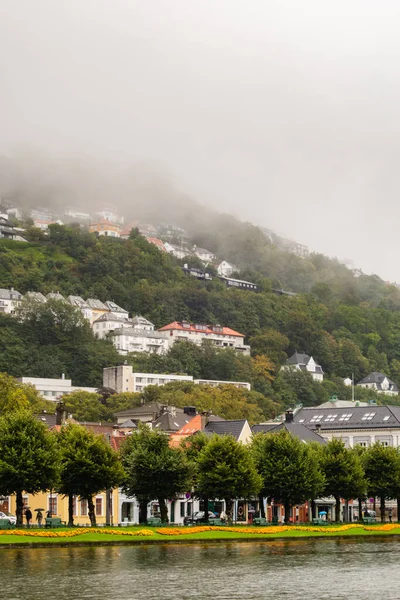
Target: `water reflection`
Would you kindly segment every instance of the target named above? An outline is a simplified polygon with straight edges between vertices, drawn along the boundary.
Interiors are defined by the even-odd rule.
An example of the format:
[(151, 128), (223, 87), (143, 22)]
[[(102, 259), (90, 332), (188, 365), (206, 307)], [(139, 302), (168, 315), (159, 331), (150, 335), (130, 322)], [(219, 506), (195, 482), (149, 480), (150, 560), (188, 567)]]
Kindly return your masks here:
[(83, 600), (117, 595), (125, 600), (160, 599), (171, 600), (194, 598), (199, 600), (232, 599), (351, 600), (365, 600), (374, 599), (397, 600), (400, 596), (396, 574), (400, 558), (400, 542), (393, 538), (380, 539), (274, 541), (269, 543), (223, 544), (162, 546), (62, 548), (0, 550), (0, 557), (2, 566), (0, 597), (9, 600), (41, 600), (46, 597), (54, 597), (58, 600), (79, 598)]

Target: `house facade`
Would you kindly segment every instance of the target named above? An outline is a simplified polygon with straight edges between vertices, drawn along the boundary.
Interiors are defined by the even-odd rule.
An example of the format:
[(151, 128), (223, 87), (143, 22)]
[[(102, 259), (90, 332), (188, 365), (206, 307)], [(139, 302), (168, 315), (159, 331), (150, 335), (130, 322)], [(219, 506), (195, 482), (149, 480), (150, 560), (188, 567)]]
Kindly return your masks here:
[(371, 389), (379, 393), (393, 396), (398, 395), (399, 391), (397, 384), (392, 380), (384, 374), (379, 372), (372, 372), (358, 383), (357, 386), (367, 389)]
[(324, 374), (321, 366), (316, 363), (313, 358), (306, 354), (302, 353), (295, 352), (291, 357), (287, 359), (286, 363), (282, 367), (282, 369), (295, 369), (309, 372), (312, 376), (315, 381), (322, 382)]
[(89, 232), (94, 233), (99, 236), (117, 237), (118, 239), (120, 236), (120, 228), (118, 224), (105, 219), (101, 219), (96, 222), (89, 224)]
[(114, 344), (119, 353), (124, 355), (133, 352), (148, 352), (156, 354), (163, 354), (167, 352), (168, 348), (168, 341), (162, 334), (154, 331), (148, 331), (130, 326), (132, 327), (122, 327), (113, 331), (112, 338)]
[(14, 290), (14, 288), (6, 289), (0, 288), (0, 312), (7, 314), (14, 314), (16, 310), (20, 305), (23, 297), (17, 290)]
[(73, 386), (71, 379), (66, 379), (64, 375), (59, 379), (49, 378), (22, 377), (17, 379), (20, 383), (32, 385), (44, 399), (57, 402), (61, 399), (63, 395), (71, 393), (74, 391), (80, 390), (91, 393), (96, 393), (96, 388), (90, 387)]
[(169, 348), (177, 341), (190, 341), (200, 346), (204, 341), (208, 341), (217, 347), (222, 348), (231, 348), (246, 355), (250, 355), (250, 346), (244, 344), (244, 335), (229, 328), (218, 325), (214, 325), (196, 324), (183, 321), (171, 323), (157, 330), (164, 335), (168, 341)]

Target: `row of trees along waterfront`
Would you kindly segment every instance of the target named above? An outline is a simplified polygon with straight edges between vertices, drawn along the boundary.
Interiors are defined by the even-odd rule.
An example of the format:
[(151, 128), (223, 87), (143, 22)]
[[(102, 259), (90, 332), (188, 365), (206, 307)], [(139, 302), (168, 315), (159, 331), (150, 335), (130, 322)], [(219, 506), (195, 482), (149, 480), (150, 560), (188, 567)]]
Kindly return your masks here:
[[(322, 446), (318, 444), (306, 444), (284, 431), (273, 434), (257, 434), (249, 446), (243, 445), (230, 436), (208, 436), (201, 432), (182, 441), (178, 447), (171, 447), (169, 437), (144, 425), (124, 441), (119, 455), (113, 451), (104, 436), (94, 434), (80, 425), (70, 423), (61, 427), (60, 431), (50, 431), (27, 410), (5, 414), (0, 419), (0, 495), (16, 494), (17, 522), (22, 523), (23, 507), (22, 492), (33, 494), (52, 489), (69, 498), (69, 524), (73, 525), (73, 496), (87, 500), (91, 524), (96, 524), (93, 496), (102, 491), (119, 486), (130, 496), (135, 496), (140, 504), (141, 521), (146, 522), (147, 504), (152, 500), (158, 500), (163, 522), (168, 520), (167, 501), (189, 490), (207, 506), (209, 499), (224, 499), (227, 515), (231, 519), (234, 498), (250, 499), (259, 496), (262, 515), (265, 497), (285, 506), (285, 520), (289, 523), (290, 507), (325, 496), (334, 496), (339, 507), (341, 498), (347, 502), (358, 498), (360, 513), (363, 499), (369, 496), (380, 498), (381, 516), (385, 521), (385, 503), (387, 499), (397, 499), (400, 503), (400, 455), (397, 449), (386, 447), (378, 443), (367, 449), (359, 448), (347, 449), (340, 440), (333, 440)], [(340, 513), (336, 510), (336, 519), (340, 520)]]

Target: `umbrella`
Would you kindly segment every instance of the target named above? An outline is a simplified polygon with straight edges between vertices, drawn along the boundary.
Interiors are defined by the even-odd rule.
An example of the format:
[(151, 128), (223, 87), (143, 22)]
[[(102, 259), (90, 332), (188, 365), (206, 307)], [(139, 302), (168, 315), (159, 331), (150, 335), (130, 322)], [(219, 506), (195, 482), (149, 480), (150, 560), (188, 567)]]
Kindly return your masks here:
[(40, 511), (41, 512), (46, 510), (43, 508), (37, 508), (33, 510), (37, 511), (35, 512), (39, 512)]
[(319, 515), (327, 515), (327, 512), (325, 511), (321, 511), (320, 510)]

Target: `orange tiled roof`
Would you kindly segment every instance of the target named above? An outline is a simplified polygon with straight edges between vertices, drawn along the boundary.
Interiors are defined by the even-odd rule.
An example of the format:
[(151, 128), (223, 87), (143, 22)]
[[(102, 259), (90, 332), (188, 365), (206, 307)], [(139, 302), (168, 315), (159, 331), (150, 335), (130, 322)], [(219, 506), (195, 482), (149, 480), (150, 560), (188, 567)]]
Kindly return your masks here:
[(166, 252), (166, 249), (163, 242), (159, 239), (154, 237), (146, 236), (147, 241), (155, 245), (161, 250), (165, 252)]
[(208, 325), (207, 324), (206, 329), (201, 329), (197, 328), (195, 324), (192, 324), (188, 327), (184, 327), (181, 322), (173, 322), (169, 324), (160, 328), (158, 331), (178, 330), (179, 331), (189, 331), (207, 334), (215, 334), (236, 336), (241, 337), (246, 337), (244, 335), (230, 328), (226, 327), (221, 327), (221, 331), (213, 331), (212, 326)]

